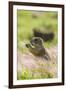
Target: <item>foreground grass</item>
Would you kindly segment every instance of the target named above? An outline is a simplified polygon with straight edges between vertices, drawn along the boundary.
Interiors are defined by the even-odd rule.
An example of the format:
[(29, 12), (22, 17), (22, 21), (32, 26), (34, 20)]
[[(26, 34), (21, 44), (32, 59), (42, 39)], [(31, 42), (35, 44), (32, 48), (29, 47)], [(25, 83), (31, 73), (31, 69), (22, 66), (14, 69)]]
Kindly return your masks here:
[(17, 70), (18, 68), (17, 73), (17, 79), (20, 80), (36, 79), (50, 78), (54, 78), (57, 77), (57, 53), (53, 51), (53, 49), (56, 51), (56, 47), (55, 50), (54, 48), (50, 49), (49, 50), (51, 56), (52, 54), (51, 59), (52, 60), (47, 60), (41, 57), (37, 57), (33, 55), (29, 52), (27, 50), (27, 53), (23, 53), (19, 51), (18, 56), (18, 65), (17, 63), (18, 67)]
[(22, 74), (20, 75), (18, 71), (17, 75), (18, 75), (17, 79), (20, 80), (35, 79), (40, 79), (49, 78), (53, 78), (53, 74), (52, 74), (49, 72), (45, 70), (40, 68), (36, 69), (33, 69), (31, 72), (29, 69), (22, 67), (23, 71), (22, 69)]

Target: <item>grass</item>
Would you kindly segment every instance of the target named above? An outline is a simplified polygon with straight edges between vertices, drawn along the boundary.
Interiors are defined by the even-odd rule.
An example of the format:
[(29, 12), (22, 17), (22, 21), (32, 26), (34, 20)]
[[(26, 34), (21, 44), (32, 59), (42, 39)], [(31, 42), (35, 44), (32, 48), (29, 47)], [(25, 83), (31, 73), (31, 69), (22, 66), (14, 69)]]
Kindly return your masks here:
[[(37, 27), (38, 28), (43, 28), (43, 32), (50, 32), (50, 31), (54, 32), (55, 36), (53, 40), (52, 41), (52, 42), (47, 41), (49, 42), (44, 42), (44, 46), (47, 48), (49, 48), (53, 46), (56, 46), (58, 41), (58, 17), (57, 12), (39, 12), (22, 10), (18, 10), (17, 13), (17, 21), (18, 19), (17, 25), (17, 29), (18, 43), (18, 50), (22, 52), (23, 53), (27, 52), (28, 50), (25, 45), (27, 44), (25, 43), (29, 43), (31, 39), (34, 35), (33, 34), (33, 28)], [(51, 73), (43, 68), (34, 69), (31, 71), (30, 71), (26, 68), (23, 66), (22, 67), (22, 71), (21, 75), (18, 71), (17, 74), (18, 74), (17, 76), (18, 80), (33, 79), (48, 78), (53, 78), (53, 77), (52, 73)]]
[(22, 67), (22, 74), (20, 76), (18, 72), (18, 80), (25, 80), (29, 79), (27, 80), (32, 79), (39, 79), (44, 78), (42, 79), (47, 78), (53, 78), (53, 74), (49, 72), (44, 69), (38, 68), (39, 69), (34, 69), (31, 71), (28, 69), (24, 67)]
[[(24, 42), (22, 41), (25, 40), (29, 41), (33, 36), (33, 28), (38, 27), (39, 28), (43, 28), (44, 29), (43, 32), (47, 32), (52, 31), (55, 33), (55, 37), (53, 41), (51, 42), (46, 42), (45, 45), (48, 49), (51, 45), (56, 45), (57, 43), (57, 35), (58, 31), (57, 33), (58, 29), (57, 27), (58, 23), (57, 19), (58, 17), (57, 16), (57, 12), (40, 12), (30, 11), (22, 10), (18, 10), (17, 13), (18, 19), (17, 17), (18, 21), (17, 23), (18, 31), (18, 48), (21, 48), (21, 51), (23, 47), (20, 47), (20, 42)], [(35, 13), (36, 17), (33, 17), (33, 16)]]

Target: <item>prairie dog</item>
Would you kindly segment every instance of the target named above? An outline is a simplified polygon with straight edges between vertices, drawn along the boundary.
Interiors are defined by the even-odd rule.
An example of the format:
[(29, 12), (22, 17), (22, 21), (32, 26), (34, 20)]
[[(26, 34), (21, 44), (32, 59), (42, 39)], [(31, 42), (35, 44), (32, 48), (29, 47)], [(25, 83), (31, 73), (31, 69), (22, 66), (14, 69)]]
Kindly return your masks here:
[(39, 37), (33, 37), (29, 44), (26, 44), (26, 47), (29, 48), (29, 51), (36, 56), (40, 56), (43, 57), (48, 60), (49, 59), (50, 59), (48, 52), (46, 51), (44, 46), (43, 45), (43, 39)]

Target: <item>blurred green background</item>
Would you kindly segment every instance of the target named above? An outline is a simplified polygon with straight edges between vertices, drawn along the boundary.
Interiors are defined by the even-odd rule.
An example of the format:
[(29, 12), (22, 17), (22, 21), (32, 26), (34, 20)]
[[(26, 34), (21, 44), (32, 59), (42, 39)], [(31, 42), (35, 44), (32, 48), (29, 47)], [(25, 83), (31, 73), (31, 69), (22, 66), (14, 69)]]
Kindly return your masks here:
[(41, 11), (32, 11), (22, 10), (18, 10), (17, 13), (17, 24), (18, 30), (17, 28), (18, 32), (17, 34), (18, 36), (18, 50), (23, 51), (21, 52), (26, 51), (25, 44), (26, 43), (28, 43), (33, 36), (33, 28), (40, 28), (41, 29), (42, 27), (42, 32), (47, 32), (52, 31), (55, 35), (55, 36), (52, 42), (44, 42), (45, 47), (48, 48), (52, 46), (53, 44), (53, 46), (56, 45), (57, 45), (58, 37), (57, 39), (58, 35), (58, 14), (57, 16), (58, 13), (57, 12), (49, 11), (39, 12)]

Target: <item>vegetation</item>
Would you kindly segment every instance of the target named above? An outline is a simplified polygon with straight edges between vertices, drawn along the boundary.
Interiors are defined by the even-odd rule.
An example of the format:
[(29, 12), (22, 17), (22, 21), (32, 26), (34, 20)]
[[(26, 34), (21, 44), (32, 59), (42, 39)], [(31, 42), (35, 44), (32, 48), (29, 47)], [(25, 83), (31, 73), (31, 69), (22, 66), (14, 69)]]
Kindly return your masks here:
[(17, 17), (18, 21), (17, 23), (18, 29), (18, 47), (21, 51), (23, 49), (22, 44), (25, 42), (23, 41), (28, 42), (29, 42), (29, 41), (33, 36), (33, 28), (38, 27), (39, 28), (43, 28), (43, 32), (46, 32), (53, 31), (55, 35), (54, 41), (53, 39), (52, 43), (50, 42), (44, 43), (46, 47), (50, 47), (52, 45), (56, 45), (57, 44), (57, 40), (58, 34), (57, 36), (58, 32), (57, 33), (58, 29), (58, 26), (57, 28), (58, 23), (57, 19), (58, 17), (57, 16), (57, 12), (39, 12), (35, 11), (37, 12), (33, 11), (19, 10), (17, 12), (18, 19)]
[(20, 76), (18, 72), (18, 80), (22, 80), (31, 79), (39, 79), (44, 78), (42, 79), (47, 78), (52, 78), (53, 76), (53, 74), (49, 72), (48, 72), (44, 69), (43, 68), (41, 69), (42, 68), (34, 69), (31, 71), (24, 67), (22, 67), (23, 70), (21, 76)]
[[(18, 51), (21, 51), (23, 53), (28, 52), (28, 50), (25, 45), (26, 43), (30, 43), (29, 42), (34, 35), (33, 34), (33, 28), (41, 28), (39, 29), (43, 28), (42, 29), (43, 34), (44, 32), (48, 32), (52, 31), (53, 32), (55, 36), (52, 42), (46, 41), (48, 42), (44, 42), (44, 46), (47, 48), (49, 48), (53, 46), (56, 46), (58, 41), (57, 37), (58, 39), (58, 17), (57, 12), (53, 12), (47, 11), (43, 12), (35, 11), (18, 10), (17, 13), (17, 29), (18, 43)], [(37, 69), (33, 69), (32, 71), (29, 71), (29, 69), (24, 67), (23, 65), (22, 68), (22, 72), (20, 76), (19, 71), (18, 72), (17, 76), (19, 80), (23, 79), (21, 80), (28, 79), (33, 79), (48, 78), (53, 78), (53, 74), (51, 72), (50, 74), (48, 70), (47, 72), (44, 68), (41, 68), (41, 67)]]

